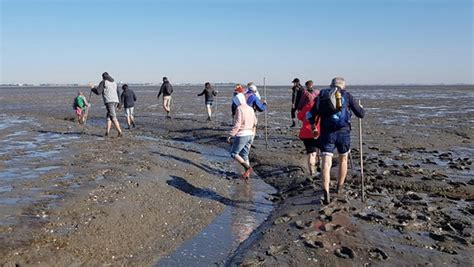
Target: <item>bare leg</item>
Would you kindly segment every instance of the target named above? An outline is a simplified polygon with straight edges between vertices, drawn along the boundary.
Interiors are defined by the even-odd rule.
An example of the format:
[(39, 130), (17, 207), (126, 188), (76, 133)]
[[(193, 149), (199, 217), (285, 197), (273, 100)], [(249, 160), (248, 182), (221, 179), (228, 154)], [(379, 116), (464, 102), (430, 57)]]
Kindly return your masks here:
[(338, 183), (338, 187), (342, 188), (342, 187), (344, 184), (346, 178), (348, 165), (348, 154), (344, 154), (346, 155), (339, 155), (339, 164)]
[(312, 152), (314, 153), (309, 153), (307, 159), (308, 169), (310, 173), (310, 176), (313, 177), (316, 173), (316, 152)]
[(324, 193), (324, 204), (329, 204), (330, 200), (329, 196), (330, 176), (330, 172), (332, 164), (332, 156), (330, 155), (323, 155), (322, 160), (322, 177)]
[(112, 124), (111, 120), (109, 118), (107, 121), (106, 131), (106, 135), (108, 135), (110, 131)]
[(207, 109), (208, 119), (211, 119), (212, 114), (212, 110), (210, 105), (207, 105)]
[(135, 123), (133, 115), (131, 115), (130, 118), (131, 123), (133, 126), (134, 127), (135, 127)]
[(250, 168), (250, 166), (241, 156), (237, 154), (234, 158), (234, 159), (246, 169)]
[(119, 122), (118, 122), (117, 118), (114, 118), (113, 121), (114, 125), (117, 130), (119, 134), (119, 137), (122, 133)]
[(126, 120), (128, 128), (130, 129), (131, 121), (131, 116), (126, 116)]

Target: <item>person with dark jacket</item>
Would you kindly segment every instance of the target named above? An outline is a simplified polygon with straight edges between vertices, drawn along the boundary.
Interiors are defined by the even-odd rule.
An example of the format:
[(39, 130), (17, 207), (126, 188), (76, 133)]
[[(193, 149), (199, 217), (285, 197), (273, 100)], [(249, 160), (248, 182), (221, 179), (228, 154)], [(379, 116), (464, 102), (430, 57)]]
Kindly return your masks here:
[(344, 79), (340, 77), (335, 77), (331, 83), (331, 88), (321, 90), (317, 98), (313, 107), (308, 115), (308, 120), (315, 132), (315, 121), (318, 116), (320, 119), (320, 131), (319, 144), (322, 155), (322, 175), (324, 194), (324, 204), (329, 204), (330, 200), (329, 195), (330, 175), (333, 153), (336, 148), (339, 154), (339, 168), (337, 186), (336, 192), (339, 194), (343, 192), (344, 183), (347, 173), (347, 169), (348, 155), (350, 151), (350, 141), (351, 121), (352, 111), (357, 117), (362, 118), (366, 115), (363, 108), (348, 91), (345, 90), (346, 85)]
[(214, 100), (214, 96), (218, 96), (217, 95), (218, 92), (214, 90), (209, 82), (207, 82), (206, 81), (204, 90), (199, 94), (196, 96), (200, 96), (204, 95), (205, 99), (205, 104), (207, 109), (208, 119), (206, 120), (211, 121), (212, 115), (212, 107)]
[(129, 89), (128, 85), (124, 84), (122, 87), (123, 91), (121, 95), (121, 103), (124, 107), (127, 124), (129, 130), (131, 129), (131, 125), (132, 125), (134, 129), (136, 127), (134, 119), (134, 104), (137, 99), (137, 98), (133, 90)]
[(161, 94), (163, 94), (163, 108), (167, 114), (167, 118), (169, 119), (171, 118), (170, 114), (171, 108), (172, 98), (171, 96), (173, 92), (173, 87), (167, 78), (168, 77), (163, 77), (163, 83), (157, 96), (158, 100)]
[(97, 87), (96, 85), (90, 84), (91, 90), (97, 95), (102, 95), (104, 104), (106, 106), (107, 114), (106, 116), (107, 120), (106, 132), (105, 135), (108, 136), (113, 122), (114, 125), (118, 132), (118, 137), (122, 137), (122, 131), (119, 123), (117, 119), (116, 110), (117, 106), (119, 103), (119, 93), (117, 89), (117, 85), (113, 78), (105, 71), (102, 75), (102, 80)]
[(295, 122), (296, 117), (296, 113), (298, 109), (299, 103), (301, 96), (304, 91), (304, 89), (300, 82), (299, 78), (295, 78), (292, 82), (293, 83), (292, 92), (292, 104), (291, 113), (292, 125), (289, 127), (295, 127), (296, 125), (296, 120)]

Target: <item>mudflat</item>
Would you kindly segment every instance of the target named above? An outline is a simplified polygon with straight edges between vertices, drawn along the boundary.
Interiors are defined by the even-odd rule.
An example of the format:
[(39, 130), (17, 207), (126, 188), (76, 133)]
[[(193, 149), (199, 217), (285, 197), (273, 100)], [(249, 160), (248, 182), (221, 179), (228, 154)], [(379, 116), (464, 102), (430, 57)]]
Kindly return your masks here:
[[(0, 262), (4, 264), (65, 266), (73, 264), (152, 265), (164, 260), (186, 242), (197, 235), (228, 207), (255, 199), (248, 186), (237, 178), (239, 170), (226, 155), (226, 134), (230, 127), (230, 87), (221, 87), (217, 102), (218, 116), (211, 122), (206, 122), (204, 99), (196, 97), (203, 87), (176, 86), (171, 120), (166, 119), (156, 95), (157, 87), (131, 87), (137, 93), (136, 113), (137, 129), (125, 130), (123, 138), (105, 137), (105, 109), (100, 98), (94, 95), (85, 135), (81, 134), (82, 127), (75, 123), (72, 102), (78, 88), (1, 88), (0, 159)], [(258, 192), (275, 205), (273, 212), (263, 223), (235, 224), (247, 226), (231, 228), (236, 232), (234, 246), (217, 264), (254, 266), (263, 265), (361, 265), (367, 263), (378, 265), (444, 264), (466, 266), (472, 262), (473, 230), (472, 226), (474, 186), (472, 166), (473, 150), (474, 87), (470, 86), (362, 86), (348, 88), (367, 110), (367, 117), (363, 122), (367, 202), (360, 202), (358, 135), (357, 120), (353, 117), (352, 151), (353, 167), (350, 171), (345, 195), (334, 195), (332, 204), (324, 207), (320, 205), (321, 189), (319, 179), (308, 179), (302, 142), (298, 138), (298, 128), (289, 129), (290, 91), (288, 87), (268, 87), (269, 112), (268, 117), (269, 146), (266, 150), (263, 135), (263, 114), (259, 116), (260, 128), (250, 157), (255, 171), (254, 179), (262, 179), (279, 192)], [(244, 212), (230, 218), (230, 224), (248, 214)]]

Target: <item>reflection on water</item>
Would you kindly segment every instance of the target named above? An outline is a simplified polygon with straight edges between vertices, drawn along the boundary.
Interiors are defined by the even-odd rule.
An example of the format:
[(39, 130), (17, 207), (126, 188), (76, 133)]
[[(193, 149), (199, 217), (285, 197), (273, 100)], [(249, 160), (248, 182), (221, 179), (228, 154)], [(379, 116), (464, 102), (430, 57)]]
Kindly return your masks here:
[[(193, 185), (178, 185), (178, 183), (187, 183), (183, 178), (172, 177), (173, 181), (168, 181), (169, 184), (188, 194), (198, 197), (210, 199), (224, 203), (226, 207), (223, 212), (214, 219), (212, 223), (207, 226), (199, 233), (183, 244), (174, 252), (170, 255), (163, 258), (157, 265), (160, 266), (212, 266), (218, 263), (223, 263), (232, 252), (236, 250), (239, 245), (248, 238), (253, 231), (266, 220), (273, 208), (273, 203), (265, 198), (268, 194), (274, 193), (276, 190), (258, 178), (251, 179), (249, 183), (235, 182), (232, 186), (229, 198), (222, 197), (215, 192), (210, 192), (206, 189), (195, 188)], [(219, 168), (226, 168), (222, 166), (233, 166), (233, 163), (229, 156), (227, 150), (215, 148), (211, 149), (191, 143), (181, 142), (173, 142), (174, 145), (180, 145), (184, 148), (190, 150), (200, 151), (202, 157), (208, 160), (211, 166)], [(223, 169), (222, 172), (228, 171)]]

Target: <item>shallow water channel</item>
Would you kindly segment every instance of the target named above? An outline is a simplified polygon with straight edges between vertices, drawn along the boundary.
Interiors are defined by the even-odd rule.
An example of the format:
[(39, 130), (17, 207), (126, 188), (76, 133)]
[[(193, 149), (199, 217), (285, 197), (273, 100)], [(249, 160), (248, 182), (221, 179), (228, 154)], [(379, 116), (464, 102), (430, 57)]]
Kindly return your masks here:
[[(200, 189), (189, 193), (196, 197), (206, 198), (221, 202), (226, 205), (225, 210), (219, 215), (206, 227), (193, 237), (185, 242), (171, 254), (161, 259), (155, 266), (202, 266), (223, 265), (228, 257), (237, 249), (240, 244), (250, 236), (253, 231), (263, 223), (270, 214), (273, 209), (273, 203), (265, 198), (269, 194), (277, 191), (254, 174), (248, 183), (243, 182), (239, 180), (233, 180), (230, 190), (229, 198), (223, 197), (218, 195), (214, 192)], [(230, 158), (227, 151), (221, 148), (201, 146), (191, 143), (179, 142), (179, 145), (184, 145), (189, 149), (200, 152), (201, 157), (207, 160), (213, 168), (221, 170), (222, 173), (229, 173), (229, 167), (232, 171), (235, 165)], [(182, 187), (181, 181), (174, 179), (167, 181), (171, 186)]]

